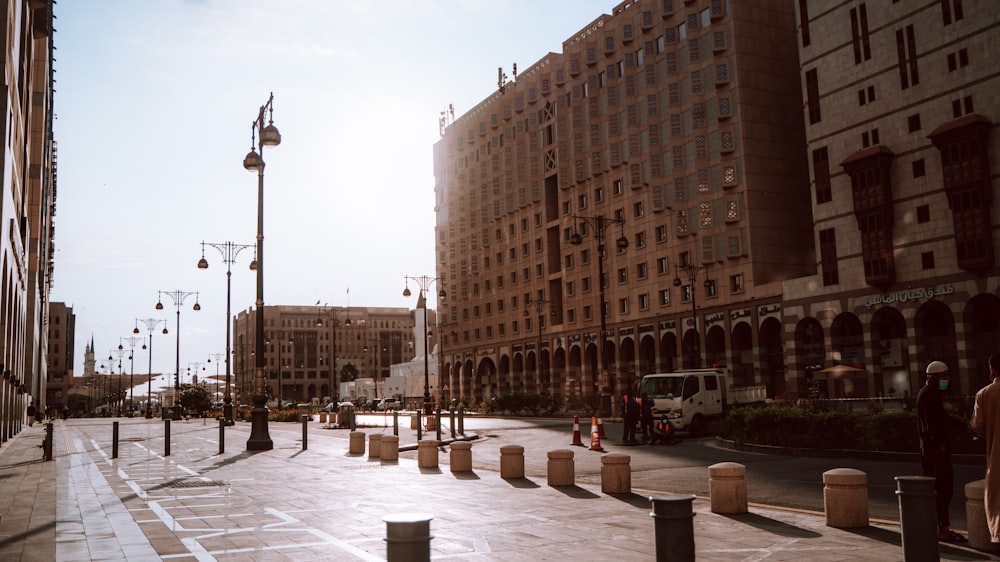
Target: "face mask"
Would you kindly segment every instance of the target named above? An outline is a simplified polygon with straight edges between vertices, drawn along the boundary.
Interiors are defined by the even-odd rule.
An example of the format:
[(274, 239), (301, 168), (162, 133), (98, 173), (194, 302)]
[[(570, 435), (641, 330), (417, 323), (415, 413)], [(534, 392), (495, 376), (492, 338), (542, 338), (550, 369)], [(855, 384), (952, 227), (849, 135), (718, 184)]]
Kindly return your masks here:
[(945, 390), (947, 389), (949, 385), (949, 381), (947, 380), (939, 380), (938, 385), (939, 390)]

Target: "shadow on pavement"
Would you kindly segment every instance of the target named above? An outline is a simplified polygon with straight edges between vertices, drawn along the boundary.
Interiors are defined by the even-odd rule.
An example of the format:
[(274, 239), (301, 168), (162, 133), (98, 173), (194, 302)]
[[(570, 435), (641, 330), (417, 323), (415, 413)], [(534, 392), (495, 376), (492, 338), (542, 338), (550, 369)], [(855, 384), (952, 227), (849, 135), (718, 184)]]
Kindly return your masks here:
[(607, 495), (637, 508), (642, 508), (651, 509), (651, 503), (649, 497), (640, 495), (633, 493), (616, 493)]
[(751, 513), (745, 513), (741, 514), (719, 514), (734, 521), (748, 525), (771, 533), (777, 535), (800, 538), (819, 538), (821, 534), (757, 514)]
[(515, 488), (528, 489), (540, 488), (540, 485), (537, 484), (529, 479), (525, 478), (504, 478), (505, 481)]
[(575, 485), (569, 486), (549, 486), (552, 488), (561, 492), (570, 497), (578, 499), (593, 499), (601, 497), (601, 496), (590, 491)]

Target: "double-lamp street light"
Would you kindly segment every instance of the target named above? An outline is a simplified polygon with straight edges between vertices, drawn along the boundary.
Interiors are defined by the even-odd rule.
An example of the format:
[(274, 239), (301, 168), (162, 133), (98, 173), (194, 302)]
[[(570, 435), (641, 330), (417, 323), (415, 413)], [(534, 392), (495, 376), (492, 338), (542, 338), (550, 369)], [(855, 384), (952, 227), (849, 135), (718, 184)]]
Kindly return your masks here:
[[(247, 171), (256, 171), (258, 175), (258, 199), (257, 242), (257, 271), (255, 333), (255, 366), (253, 406), (251, 413), (251, 433), (247, 443), (247, 450), (270, 450), (274, 447), (268, 431), (268, 411), (266, 407), (265, 385), (264, 320), (264, 278), (263, 227), (264, 175), (265, 163), (263, 159), (264, 146), (279, 146), (281, 139), (280, 133), (273, 123), (273, 93), (271, 93), (266, 103), (260, 106), (258, 115), (252, 124), (252, 135), (251, 150), (244, 159), (243, 166)], [(268, 117), (266, 126), (265, 115)]]
[(403, 293), (403, 297), (408, 297), (412, 294), (408, 286), (408, 281), (413, 281), (418, 285), (420, 290), (417, 305), (417, 309), (423, 309), (424, 371), (424, 388), (423, 407), (425, 414), (429, 415), (433, 413), (433, 405), (431, 399), (429, 387), (429, 348), (427, 317), (427, 311), (426, 294), (433, 283), (438, 282), (439, 288), (437, 292), (438, 297), (442, 298), (446, 297), (446, 292), (444, 288), (440, 286), (443, 282), (440, 278), (423, 275), (421, 276), (404, 276), (404, 281), (405, 287)]
[(605, 295), (606, 276), (604, 270), (606, 229), (612, 225), (620, 225), (620, 236), (616, 241), (616, 247), (618, 251), (623, 251), (628, 247), (629, 243), (623, 232), (624, 219), (615, 217), (609, 218), (603, 215), (591, 216), (582, 216), (572, 215), (575, 222), (574, 230), (569, 239), (570, 244), (577, 246), (582, 244), (583, 239), (578, 226), (582, 224), (593, 228), (598, 246), (598, 277), (600, 305), (599, 313), (600, 317), (600, 329), (598, 355), (598, 360), (600, 371), (602, 402), (601, 407), (610, 412), (611, 408), (610, 392), (612, 391), (608, 370), (607, 361), (606, 338), (607, 306)]
[(704, 286), (707, 292), (713, 287), (713, 282), (707, 278), (707, 265), (698, 266), (691, 263), (681, 263), (675, 266), (675, 278), (672, 283), (676, 287), (681, 287), (683, 283), (679, 276), (679, 271), (685, 273), (688, 279), (689, 285), (689, 294), (692, 306), (692, 336), (690, 345), (691, 359), (691, 364), (685, 366), (688, 368), (701, 368), (701, 358), (696, 307), (695, 284), (699, 272), (706, 271), (706, 278), (704, 282)]
[[(219, 251), (226, 266), (227, 289), (226, 324), (226, 381), (224, 397), (223, 414), (226, 425), (234, 425), (231, 390), (231, 367), (230, 358), (232, 354), (231, 347), (231, 266), (235, 261), (240, 252), (254, 246), (234, 243), (230, 241), (219, 243), (207, 243), (202, 241), (202, 256), (197, 265), (198, 269), (207, 269), (209, 265), (205, 257), (205, 245), (209, 246)], [(250, 262), (250, 270), (257, 270), (257, 259)]]
[[(165, 336), (168, 332), (165, 319), (146, 318), (148, 319), (136, 319), (136, 325), (132, 334), (139, 334), (138, 322), (142, 322), (145, 326), (148, 332), (148, 338), (149, 342), (148, 349), (148, 380), (146, 409), (145, 418), (150, 419), (153, 417), (151, 408), (152, 396), (152, 353), (153, 331), (161, 321), (164, 325), (162, 332)], [(142, 349), (147, 349), (145, 342)]]
[[(332, 350), (330, 364), (330, 379), (332, 403), (337, 407), (339, 403), (339, 375), (337, 372), (337, 330), (338, 322), (337, 317), (342, 313), (346, 312), (348, 317), (345, 320), (343, 325), (349, 328), (352, 324), (350, 317), (350, 309), (338, 309), (332, 308), (326, 311), (331, 316), (332, 342)], [(323, 327), (322, 311), (320, 316), (317, 320), (317, 327)]]
[(195, 296), (195, 303), (192, 310), (198, 311), (201, 309), (198, 299), (198, 292), (187, 292), (180, 290), (173, 291), (158, 291), (158, 301), (155, 307), (156, 310), (163, 310), (162, 296), (165, 294), (171, 299), (176, 308), (176, 354), (174, 383), (176, 401), (174, 408), (173, 419), (181, 419), (181, 407), (179, 402), (180, 394), (179, 364), (180, 352), (180, 314), (184, 301), (191, 296)]

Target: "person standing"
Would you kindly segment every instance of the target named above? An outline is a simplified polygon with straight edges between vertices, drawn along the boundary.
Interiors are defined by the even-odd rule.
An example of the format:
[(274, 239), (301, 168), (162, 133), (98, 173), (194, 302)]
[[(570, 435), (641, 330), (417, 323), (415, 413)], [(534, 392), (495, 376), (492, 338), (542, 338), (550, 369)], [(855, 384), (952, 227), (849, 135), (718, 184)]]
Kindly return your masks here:
[(28, 405), (26, 413), (28, 419), (29, 427), (33, 426), (35, 420), (36, 408), (33, 402)]
[(950, 382), (950, 372), (946, 364), (940, 361), (931, 361), (926, 368), (926, 383), (917, 394), (916, 403), (920, 445), (920, 455), (923, 475), (935, 478), (935, 501), (939, 541), (951, 543), (966, 542), (966, 538), (951, 529), (949, 509), (953, 493), (953, 471), (951, 459), (952, 430), (964, 430), (966, 425), (946, 413), (943, 402), (942, 391), (947, 389)]
[(643, 442), (647, 441), (652, 437), (654, 422), (653, 410), (654, 400), (649, 398), (647, 392), (642, 392), (640, 399), (640, 424)]
[(992, 543), (1000, 543), (1000, 465), (1000, 449), (997, 445), (1000, 441), (1000, 390), (1000, 354), (994, 354), (989, 358), (988, 365), (992, 382), (977, 392), (970, 426), (975, 435), (985, 440), (986, 452), (986, 471), (984, 505)]
[(634, 396), (631, 392), (626, 392), (623, 396), (623, 422), (624, 426), (623, 433), (623, 443), (636, 443), (635, 430), (639, 420), (640, 414), (640, 410), (639, 405)]

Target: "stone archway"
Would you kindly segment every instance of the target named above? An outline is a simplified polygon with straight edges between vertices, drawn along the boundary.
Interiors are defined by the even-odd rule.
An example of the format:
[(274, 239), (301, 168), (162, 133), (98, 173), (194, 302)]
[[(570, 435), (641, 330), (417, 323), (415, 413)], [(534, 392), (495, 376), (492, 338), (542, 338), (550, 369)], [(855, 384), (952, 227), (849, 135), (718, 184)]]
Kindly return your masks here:
[(922, 374), (930, 361), (936, 360), (945, 362), (956, 376), (952, 376), (949, 394), (960, 395), (963, 388), (968, 388), (968, 374), (958, 369), (958, 358), (956, 340), (954, 315), (946, 304), (937, 300), (931, 300), (922, 304), (917, 310), (914, 321), (917, 367), (920, 382), (917, 387), (922, 386), (924, 377)]
[(734, 325), (731, 337), (733, 350), (732, 355), (733, 359), (731, 367), (733, 386), (747, 386), (755, 384), (754, 377), (754, 366), (752, 332), (750, 325), (746, 322), (739, 322)]
[(677, 335), (671, 332), (665, 332), (661, 334), (660, 345), (660, 362), (658, 372), (663, 372), (667, 373), (676, 371), (677, 363)]
[(981, 294), (970, 299), (963, 313), (967, 357), (973, 368), (969, 369), (969, 395), (990, 383), (989, 377), (988, 360), (991, 355), (1000, 352), (998, 345), (1000, 338), (1000, 298), (991, 294)]
[(792, 368), (795, 376), (795, 391), (799, 396), (818, 391), (814, 385), (812, 373), (824, 368), (825, 352), (825, 337), (823, 329), (818, 320), (812, 317), (801, 318), (796, 326), (795, 335), (795, 346), (798, 363)]
[(725, 332), (722, 326), (715, 325), (708, 329), (705, 339), (705, 348), (706, 366), (714, 368), (725, 368), (729, 365), (726, 356)]
[[(857, 316), (849, 312), (842, 312), (835, 317), (830, 327), (830, 346), (834, 360), (837, 364), (850, 366), (869, 371), (864, 352), (864, 331), (861, 323)], [(854, 378), (846, 378), (839, 381), (829, 381), (844, 385), (844, 393), (838, 392), (836, 396), (859, 397), (867, 397), (871, 395), (869, 389), (867, 376)]]
[(656, 342), (652, 334), (646, 334), (641, 337), (639, 344), (639, 355), (637, 376), (641, 379), (642, 376), (653, 373), (658, 372), (656, 357)]
[(922, 377), (911, 376), (908, 368), (909, 360), (906, 321), (901, 312), (893, 307), (882, 307), (873, 314), (870, 327), (873, 363), (873, 381), (875, 391), (889, 397), (908, 397), (914, 395), (922, 383)]
[(783, 331), (781, 322), (775, 318), (766, 318), (759, 326), (759, 356), (761, 371), (759, 381), (767, 386), (769, 396), (777, 397), (786, 395), (786, 372), (784, 348), (782, 335)]

